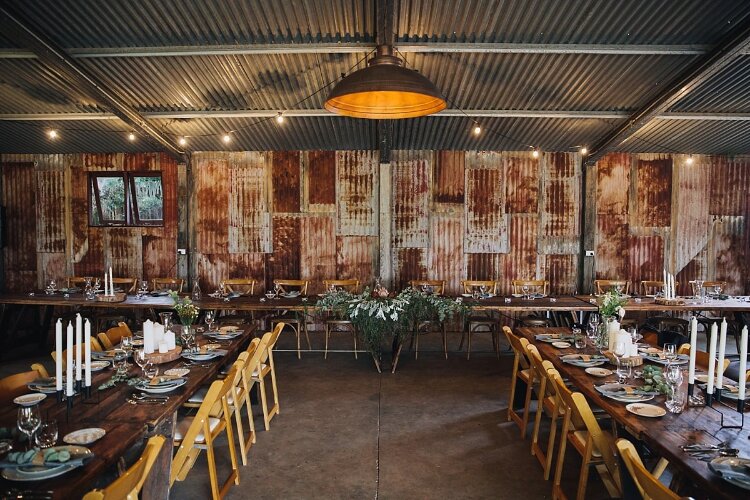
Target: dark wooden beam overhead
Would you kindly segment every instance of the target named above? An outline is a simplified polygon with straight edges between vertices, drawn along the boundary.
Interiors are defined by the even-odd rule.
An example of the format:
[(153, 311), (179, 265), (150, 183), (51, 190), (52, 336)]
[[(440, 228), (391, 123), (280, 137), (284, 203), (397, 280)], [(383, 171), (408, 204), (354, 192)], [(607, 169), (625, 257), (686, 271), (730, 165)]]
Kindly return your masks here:
[(683, 72), (645, 105), (630, 115), (626, 122), (594, 142), (586, 161), (587, 164), (593, 164), (606, 154), (614, 149), (659, 115), (665, 112), (699, 86), (745, 53), (750, 45), (750, 18), (746, 17), (740, 26), (728, 36), (703, 58)]
[(142, 134), (156, 146), (164, 149), (179, 160), (184, 160), (184, 151), (179, 146), (155, 127), (150, 124), (135, 108), (128, 104), (117, 90), (109, 87), (71, 57), (44, 34), (40, 32), (6, 6), (0, 5), (1, 23), (5, 35), (24, 45), (38, 56), (40, 61), (64, 78), (74, 83), (87, 94), (108, 108), (122, 120), (133, 128), (135, 132)]

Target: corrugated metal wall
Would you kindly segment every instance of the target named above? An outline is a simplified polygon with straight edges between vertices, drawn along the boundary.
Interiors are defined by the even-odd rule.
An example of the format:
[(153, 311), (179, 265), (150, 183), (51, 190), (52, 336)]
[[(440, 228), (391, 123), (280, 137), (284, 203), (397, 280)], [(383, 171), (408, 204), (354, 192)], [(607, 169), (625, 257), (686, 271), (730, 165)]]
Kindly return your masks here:
[[(309, 293), (320, 292), (325, 278), (357, 278), (369, 286), (383, 269), (392, 269), (392, 282), (398, 289), (417, 278), (446, 279), (448, 292), (459, 293), (461, 278), (501, 280), (501, 293), (509, 293), (512, 278), (549, 279), (553, 293), (574, 293), (577, 289), (581, 194), (581, 159), (575, 153), (545, 153), (534, 159), (530, 152), (438, 151), (394, 151), (388, 175), (382, 175), (376, 151), (277, 151), (273, 152), (194, 152), (189, 170), (161, 154), (6, 155), (1, 158), (3, 203), (6, 207), (8, 244), (4, 252), (7, 290), (40, 287), (47, 278), (100, 273), (111, 264), (116, 275), (146, 277), (182, 275), (197, 276), (204, 291), (212, 291), (224, 277), (250, 277), (259, 281), (258, 294), (276, 278), (302, 278), (314, 281)], [(704, 157), (687, 166), (683, 155), (615, 153), (604, 158), (589, 172), (594, 200), (587, 205), (595, 214), (590, 228), (596, 253), (594, 268), (597, 278), (659, 279), (665, 265), (676, 272), (685, 294), (688, 281), (697, 277), (728, 280), (730, 292), (746, 292), (750, 162), (747, 158)], [(86, 173), (95, 170), (162, 170), (164, 180), (165, 226), (157, 228), (89, 228), (88, 223)], [(176, 256), (177, 247), (187, 245), (187, 234), (191, 234), (192, 269)], [(391, 200), (384, 219), (378, 198), (383, 188)]]

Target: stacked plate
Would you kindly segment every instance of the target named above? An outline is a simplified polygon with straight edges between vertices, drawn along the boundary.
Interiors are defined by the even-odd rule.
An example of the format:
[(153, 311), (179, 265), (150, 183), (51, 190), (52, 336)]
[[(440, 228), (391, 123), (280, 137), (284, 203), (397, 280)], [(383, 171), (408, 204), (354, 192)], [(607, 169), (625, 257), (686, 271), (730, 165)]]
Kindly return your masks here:
[(569, 354), (561, 356), (562, 361), (565, 363), (580, 367), (586, 368), (600, 366), (607, 362), (607, 358), (602, 355), (592, 355), (572, 354)]
[(644, 391), (638, 387), (627, 384), (612, 383), (600, 385), (595, 387), (597, 391), (606, 396), (617, 401), (630, 403), (635, 402), (640, 402), (652, 400), (657, 393)]
[(287, 298), (295, 298), (299, 296), (301, 292), (297, 291), (289, 291), (291, 292), (282, 293), (281, 296)]
[(680, 354), (676, 355), (676, 359), (672, 361), (667, 360), (662, 358), (657, 354), (645, 353), (644, 356), (645, 359), (654, 363), (665, 365), (669, 364), (673, 364), (680, 365), (685, 364), (689, 362), (689, 355), (685, 354)]
[(54, 376), (49, 378), (40, 378), (28, 384), (27, 387), (31, 390), (47, 394), (52, 394), (56, 392), (56, 380)]
[(750, 490), (750, 459), (746, 458), (732, 457), (720, 457), (712, 460), (709, 464), (709, 469), (718, 474), (726, 481), (738, 487), (746, 490)]
[(199, 362), (205, 361), (209, 361), (215, 358), (223, 357), (227, 352), (226, 350), (218, 349), (212, 351), (204, 352), (183, 352), (182, 357), (190, 361)]
[(164, 376), (160, 376), (148, 381), (140, 381), (135, 386), (136, 389), (149, 393), (157, 394), (168, 393), (186, 384), (188, 380), (182, 377)]
[(93, 453), (87, 448), (80, 446), (57, 446), (46, 449), (55, 452), (67, 452), (70, 456), (69, 460), (61, 463), (55, 462), (46, 462), (42, 465), (33, 465), (9, 466), (3, 469), (2, 473), (2, 477), (8, 480), (15, 481), (39, 481), (59, 476), (84, 465), (85, 461), (93, 457)]
[(212, 332), (207, 332), (203, 335), (218, 340), (231, 340), (237, 337), (242, 335), (242, 331), (210, 331)]
[(574, 340), (574, 337), (572, 335), (560, 334), (552, 333), (554, 334), (540, 334), (535, 336), (536, 340), (548, 343), (565, 342)]

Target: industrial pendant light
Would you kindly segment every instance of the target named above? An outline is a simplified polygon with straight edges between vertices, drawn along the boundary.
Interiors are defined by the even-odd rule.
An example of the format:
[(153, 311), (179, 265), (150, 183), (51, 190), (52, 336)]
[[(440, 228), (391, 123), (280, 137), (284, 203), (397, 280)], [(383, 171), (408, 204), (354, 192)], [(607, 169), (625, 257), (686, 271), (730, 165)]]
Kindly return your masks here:
[(357, 71), (343, 78), (332, 90), (325, 104), (325, 108), (334, 113), (358, 118), (377, 119), (395, 119), (419, 117), (439, 112), (447, 106), (445, 100), (431, 81), (419, 73), (404, 67), (401, 59), (393, 55), (393, 48), (389, 45), (378, 45), (375, 57), (368, 61), (368, 67)]

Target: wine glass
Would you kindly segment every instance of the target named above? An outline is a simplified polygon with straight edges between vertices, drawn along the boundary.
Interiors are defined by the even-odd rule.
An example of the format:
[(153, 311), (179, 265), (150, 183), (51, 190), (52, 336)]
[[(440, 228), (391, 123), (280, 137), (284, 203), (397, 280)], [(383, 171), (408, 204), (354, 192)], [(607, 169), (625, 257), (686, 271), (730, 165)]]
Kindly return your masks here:
[(281, 292), (281, 286), (279, 283), (275, 283), (274, 285), (274, 289), (275, 299), (276, 297), (277, 299)]
[(208, 331), (211, 332), (212, 330), (212, 326), (215, 320), (215, 310), (210, 310), (210, 309), (205, 311), (204, 316), (204, 320), (208, 328)]
[(146, 356), (144, 349), (137, 349), (133, 351), (133, 356), (135, 363), (141, 368), (142, 372), (144, 367), (148, 360)]
[(622, 293), (623, 287), (623, 285), (621, 284), (615, 284), (614, 287), (615, 290), (618, 295)]
[(98, 277), (94, 279), (94, 285), (93, 285), (95, 293), (101, 290), (101, 284), (100, 277), (99, 279)]
[(683, 381), (683, 377), (682, 370), (679, 365), (669, 365), (665, 372), (665, 378), (670, 386), (669, 400), (665, 404), (671, 413), (680, 413), (682, 409), (682, 402), (677, 399), (677, 394)]
[(577, 325), (572, 326), (572, 332), (574, 343), (575, 348), (578, 350), (585, 348), (586, 342), (585, 338), (582, 334), (581, 328)]
[(670, 343), (665, 343), (663, 346), (663, 356), (667, 361), (669, 365), (670, 363), (676, 359), (676, 344)]
[(46, 287), (45, 292), (49, 295), (53, 294), (57, 291), (57, 287), (56, 282), (54, 279), (50, 279)]
[(612, 352), (616, 360), (617, 368), (616, 373), (618, 377), (618, 381), (621, 383), (624, 383), (628, 375), (622, 370), (622, 359), (626, 353), (626, 346), (625, 342), (621, 341), (616, 341), (613, 346)]
[(26, 406), (18, 409), (17, 418), (17, 428), (28, 437), (29, 449), (32, 447), (32, 437), (34, 433), (39, 427), (41, 423), (40, 411), (38, 405), (31, 406)]
[(180, 335), (181, 340), (184, 348), (186, 352), (191, 352), (194, 344), (195, 336), (194, 332), (192, 328), (182, 328)]
[(56, 420), (52, 419), (41, 423), (35, 435), (35, 442), (38, 447), (43, 449), (52, 447), (56, 444), (58, 436), (58, 425)]
[(159, 315), (165, 332), (170, 331), (172, 324), (172, 313), (170, 312), (160, 312)]
[(485, 284), (481, 284), (480, 287), (480, 291), (482, 296), (485, 297), (487, 296), (487, 292), (488, 288)]
[(144, 377), (149, 381), (155, 378), (159, 373), (159, 369), (158, 365), (150, 361), (148, 361), (144, 364), (143, 369)]
[(720, 284), (716, 284), (713, 288), (716, 296), (720, 296), (722, 291), (722, 287)]
[(529, 285), (525, 284), (521, 286), (522, 290), (522, 291), (524, 298), (528, 298), (529, 294)]
[(219, 292), (220, 296), (224, 296), (226, 293), (226, 284), (224, 280), (221, 280), (219, 284)]
[(127, 372), (128, 368), (128, 353), (125, 349), (119, 348), (113, 350), (113, 366), (116, 370), (119, 375), (123, 375)]

